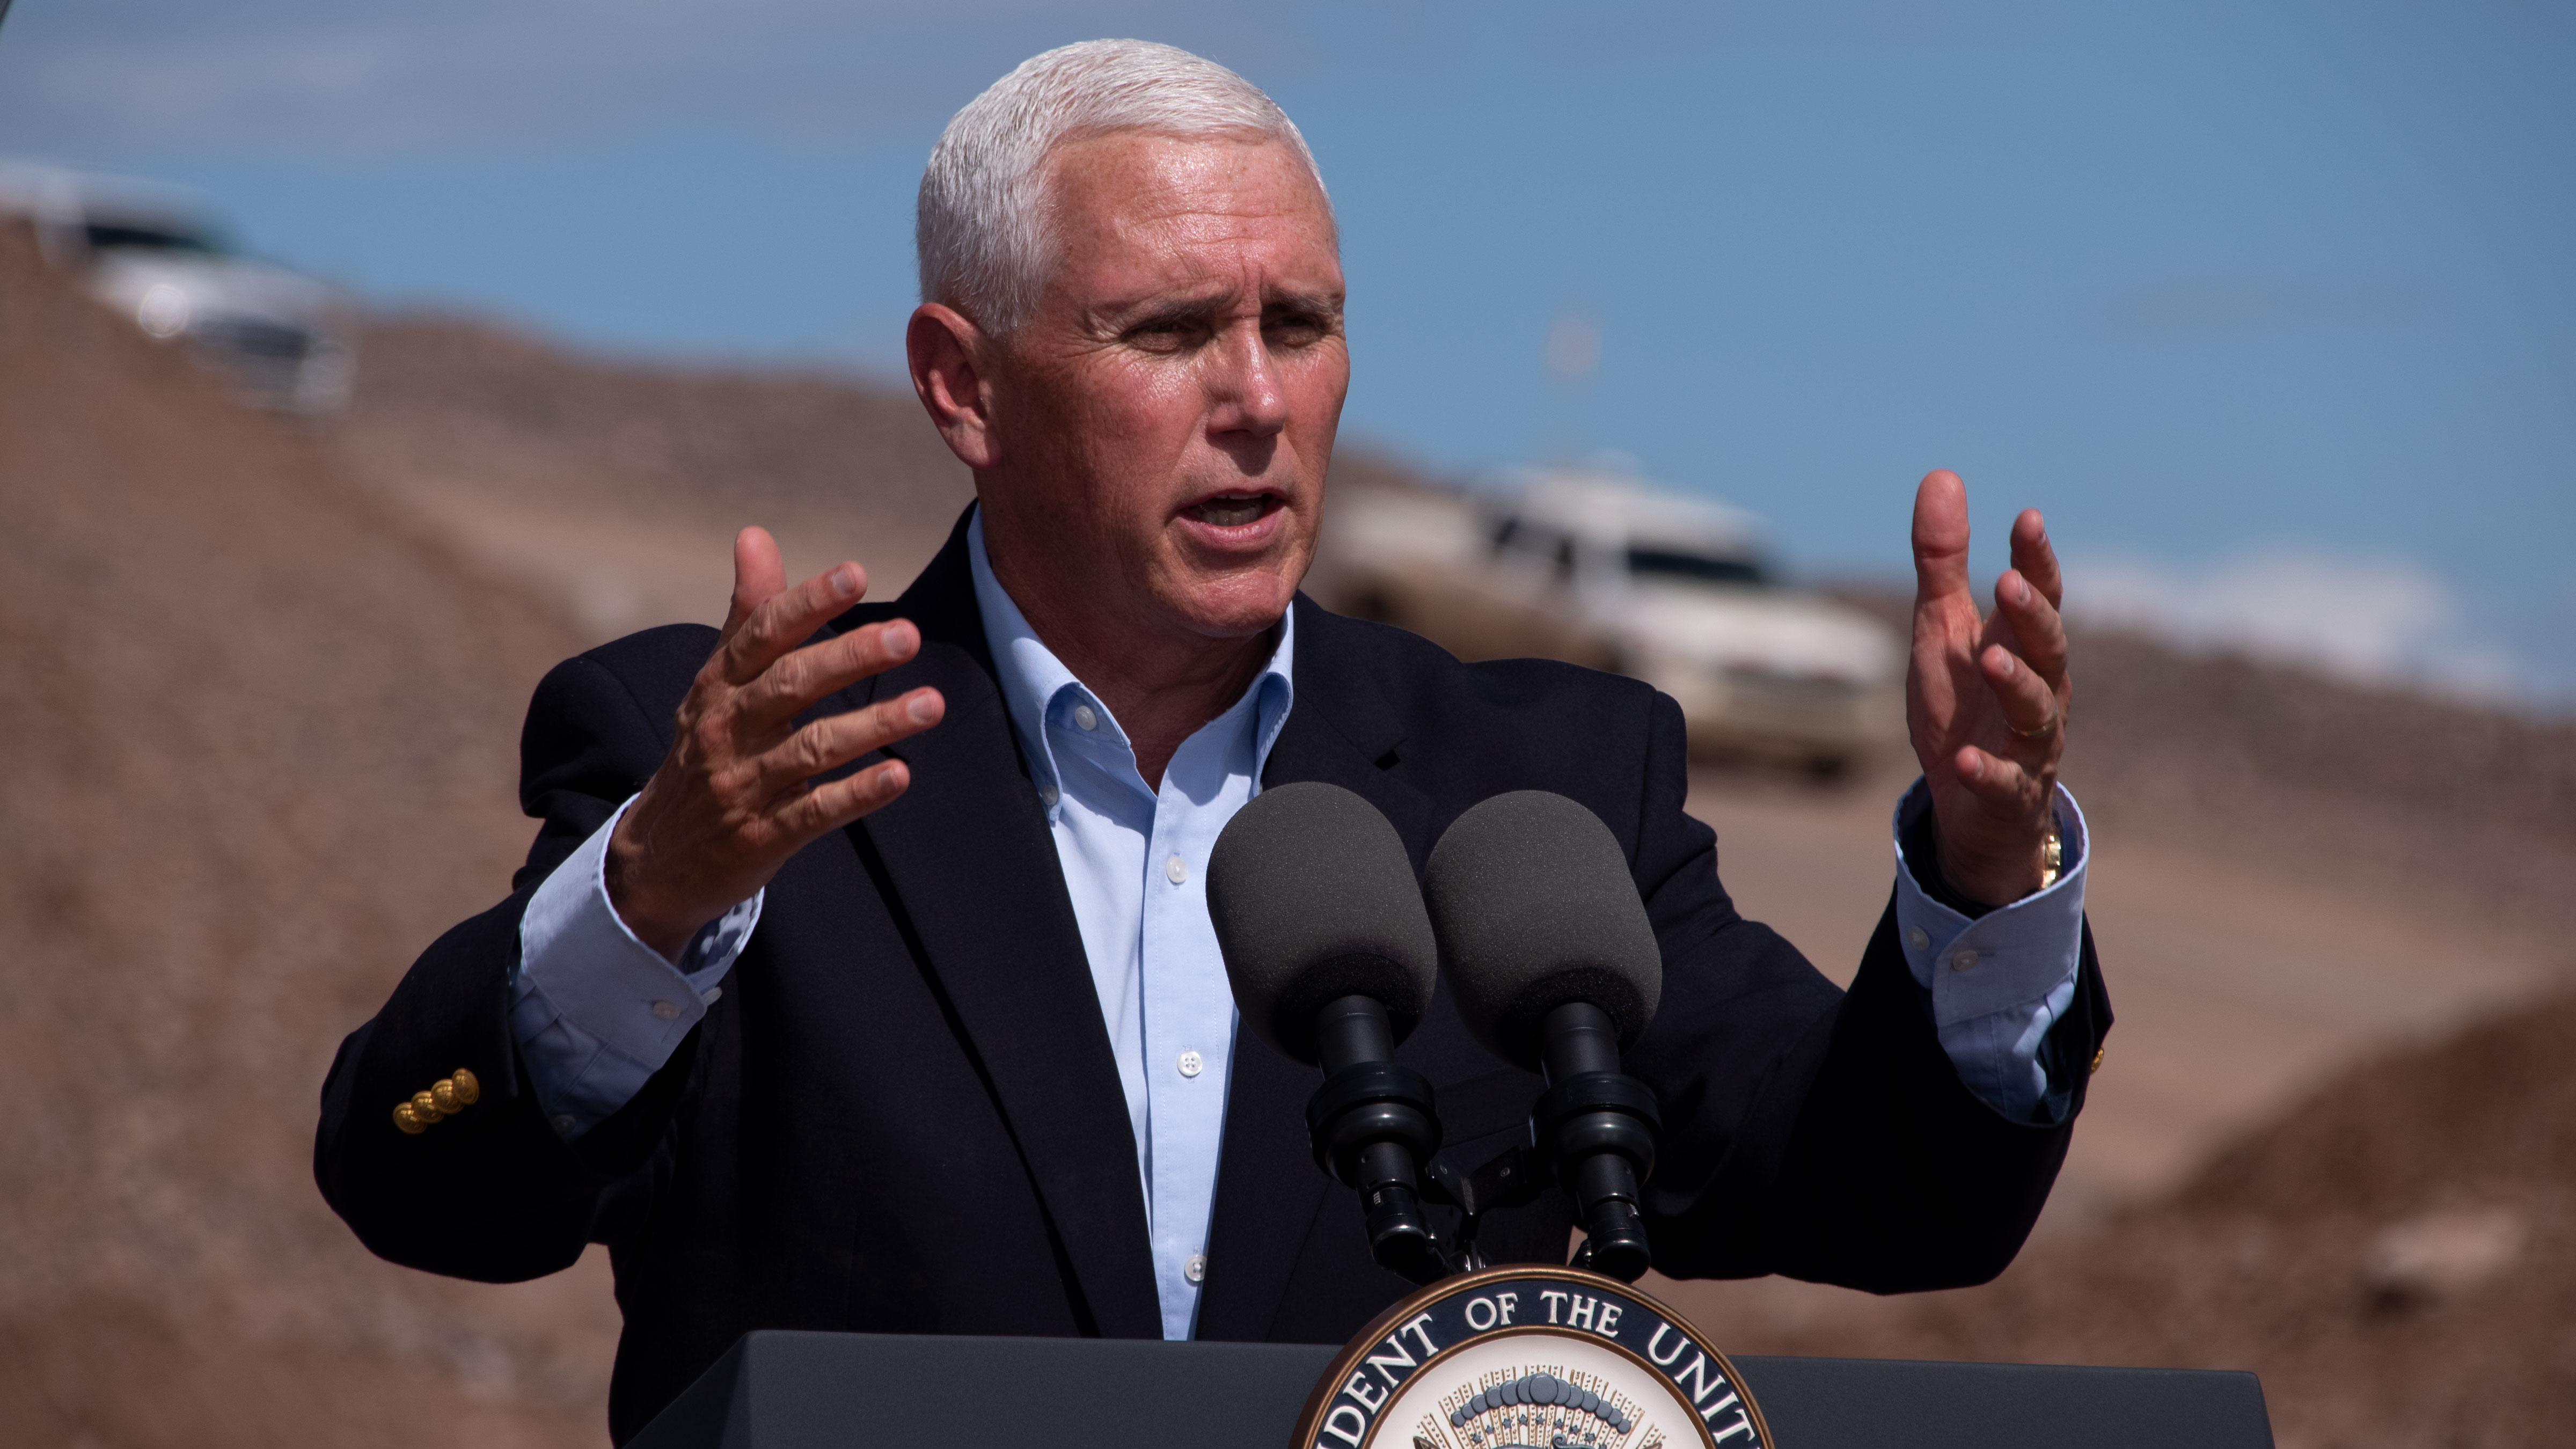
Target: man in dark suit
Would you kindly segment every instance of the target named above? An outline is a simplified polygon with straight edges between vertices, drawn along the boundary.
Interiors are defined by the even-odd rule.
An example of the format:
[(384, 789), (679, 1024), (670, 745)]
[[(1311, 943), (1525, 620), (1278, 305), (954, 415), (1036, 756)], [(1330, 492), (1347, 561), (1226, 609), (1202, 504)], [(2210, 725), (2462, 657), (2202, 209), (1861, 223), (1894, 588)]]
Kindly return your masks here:
[[(1900, 815), (1898, 888), (1847, 995), (1728, 900), (1711, 832), (1688, 816), (1681, 714), (1646, 685), (1542, 661), (1464, 665), (1408, 634), (1330, 615), (1294, 592), (1311, 558), (1348, 366), (1335, 224), (1304, 143), (1268, 99), (1223, 69), (1164, 47), (1102, 41), (1038, 56), (960, 114), (933, 155), (921, 202), (924, 296), (908, 345), (922, 403), (977, 480), (979, 503), (901, 600), (865, 605), (855, 563), (788, 588), (768, 535), (745, 529), (726, 626), (655, 629), (565, 662), (540, 685), (523, 736), (523, 803), (543, 824), (509, 899), (442, 936), (341, 1050), (325, 1090), (316, 1172), (326, 1197), (376, 1253), (426, 1270), (504, 1282), (560, 1270), (593, 1241), (610, 1245), (626, 1324), (611, 1399), (612, 1433), (625, 1440), (743, 1332), (757, 1328), (1341, 1341), (1408, 1288), (1369, 1261), (1357, 1204), (1313, 1168), (1299, 1111), (1316, 1075), (1235, 1034), (1199, 886), (1206, 843), (1255, 788), (1329, 780), (1374, 802), (1420, 864), (1450, 821), (1496, 792), (1547, 788), (1588, 805), (1623, 845), (1666, 956), (1661, 1012), (1628, 1061), (1662, 1100), (1668, 1138), (1646, 1204), (1658, 1268), (1677, 1276), (1792, 1275), (1888, 1292), (1983, 1282), (2011, 1260), (2051, 1186), (2110, 1016), (2081, 918), (2082, 822), (2054, 781), (2068, 689), (2056, 566), (2035, 514), (2023, 514), (1990, 619), (1968, 594), (1964, 493), (1950, 474), (1925, 479), (1913, 524), (1921, 584), (1908, 701), (1924, 775)], [(1399, 1055), (1436, 1084), (1452, 1160), (1472, 1168), (1521, 1132), (1539, 1081), (1482, 1053), (1443, 997)], [(1554, 1197), (1489, 1221), (1483, 1244), (1495, 1260), (1562, 1260), (1570, 1212)]]

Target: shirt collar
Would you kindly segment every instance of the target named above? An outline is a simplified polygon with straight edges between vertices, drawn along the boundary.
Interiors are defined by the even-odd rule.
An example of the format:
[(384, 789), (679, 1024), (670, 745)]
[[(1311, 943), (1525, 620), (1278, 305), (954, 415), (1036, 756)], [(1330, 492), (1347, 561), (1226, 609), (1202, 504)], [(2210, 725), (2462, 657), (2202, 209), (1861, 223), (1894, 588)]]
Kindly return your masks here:
[[(967, 528), (967, 549), (973, 586), (989, 649), (1022, 755), (1052, 819), (1058, 810), (1062, 778), (1046, 724), (1050, 711), (1083, 705), (1100, 712), (1102, 734), (1126, 749), (1124, 730), (1090, 690), (1046, 646), (993, 573), (986, 548), (979, 505)], [(1293, 703), (1294, 608), (1283, 614), (1277, 643), (1265, 669), (1226, 714), (1233, 715), (1249, 701), (1256, 712), (1249, 772), (1257, 795), (1261, 773)], [(1225, 724), (1224, 715), (1207, 727)]]

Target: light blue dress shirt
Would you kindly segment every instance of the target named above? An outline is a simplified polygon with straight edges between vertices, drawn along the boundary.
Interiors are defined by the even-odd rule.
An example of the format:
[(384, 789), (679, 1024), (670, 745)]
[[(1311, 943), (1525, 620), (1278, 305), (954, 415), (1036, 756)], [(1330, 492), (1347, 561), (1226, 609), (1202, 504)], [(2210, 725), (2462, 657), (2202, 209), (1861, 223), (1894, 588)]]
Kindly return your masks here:
[(603, 882), (606, 847), (632, 796), (532, 893), (520, 927), (521, 957), (512, 977), (509, 1004), (512, 1029), (542, 1105), (559, 1135), (574, 1139), (633, 1099), (723, 992), (720, 984), (757, 924), (765, 891), (738, 905), (697, 934), (676, 964), (639, 940), (615, 912)]
[(2079, 966), (2088, 844), (2084, 819), (2071, 794), (2059, 786), (2053, 808), (2061, 839), (2060, 877), (2043, 890), (1972, 920), (1923, 893), (1905, 857), (1902, 842), (1914, 822), (1931, 808), (1928, 786), (1919, 778), (1900, 800), (1895, 819), (1897, 870), (1896, 913), (1901, 946), (1916, 984), (1927, 992), (1938, 1038), (1969, 1090), (2014, 1121), (2062, 1121), (2070, 1082), (2051, 1083), (2037, 1057), (2045, 1035), (2072, 1003)]
[[(978, 517), (967, 535), (974, 587), (1015, 735), (1044, 804), (1116, 1060), (1138, 1151), (1166, 1338), (1190, 1338), (1197, 1313), (1237, 1019), (1204, 897), (1205, 862), (1219, 831), (1251, 796), (1293, 702), (1293, 613), (1284, 620), (1270, 664), (1233, 706), (1181, 744), (1156, 791), (1144, 785), (1126, 736), (1106, 707), (1045, 646), (991, 573)], [(757, 927), (765, 892), (738, 905), (700, 932), (674, 964), (637, 939), (609, 905), (603, 871), (607, 842), (629, 801), (540, 884), (525, 912), (510, 999), (510, 1020), (535, 1092), (558, 1132), (573, 1139), (632, 1099), (721, 995), (721, 982)], [(1897, 918), (1908, 964), (1947, 1053), (1972, 1092), (2014, 1120), (2053, 1120), (2064, 1108), (2036, 1057), (2043, 1037), (2074, 996), (2087, 849), (2082, 815), (2062, 789), (2056, 802), (2066, 864), (2053, 887), (1972, 921), (1922, 894), (1898, 849)], [(1898, 835), (1930, 801), (1919, 780), (1897, 809)]]
[(1014, 729), (1048, 817), (1117, 1062), (1139, 1153), (1165, 1337), (1190, 1338), (1198, 1304), (1236, 1030), (1236, 1010), (1203, 891), (1206, 861), (1224, 824), (1258, 791), (1260, 773), (1293, 703), (1294, 612), (1283, 619), (1271, 661), (1239, 700), (1180, 744), (1155, 791), (1143, 781), (1128, 739), (1108, 709), (1041, 641), (990, 570), (978, 517), (969, 528), (969, 551), (978, 603)]

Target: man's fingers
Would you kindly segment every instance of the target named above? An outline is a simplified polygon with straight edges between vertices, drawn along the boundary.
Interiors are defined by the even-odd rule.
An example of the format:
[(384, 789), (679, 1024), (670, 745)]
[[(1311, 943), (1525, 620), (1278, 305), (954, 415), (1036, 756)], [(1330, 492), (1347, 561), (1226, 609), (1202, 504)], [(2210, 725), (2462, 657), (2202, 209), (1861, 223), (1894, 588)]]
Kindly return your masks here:
[(2021, 659), (2054, 691), (2063, 684), (2067, 666), (2068, 646), (2062, 618), (2045, 594), (2017, 570), (2008, 571), (1998, 579), (1995, 592), (1998, 615), (2009, 625)]
[(783, 561), (773, 537), (764, 529), (752, 525), (739, 531), (732, 545), (735, 581), (723, 632), (728, 638), (735, 634), (758, 607), (785, 587)]
[(1969, 591), (1968, 568), (1969, 527), (1964, 485), (1956, 474), (1946, 469), (1929, 472), (1919, 485), (1912, 518), (1912, 544), (1918, 583), (1917, 605), (1934, 599)]
[(743, 723), (755, 730), (781, 726), (814, 703), (841, 689), (912, 659), (919, 649), (919, 629), (908, 620), (892, 620), (862, 628), (824, 642), (795, 649), (770, 666), (745, 688), (736, 703)]
[(865, 572), (857, 563), (845, 561), (783, 592), (777, 592), (757, 606), (739, 629), (726, 638), (720, 649), (727, 682), (744, 685), (834, 617), (856, 603), (865, 591)]
[(2028, 770), (2016, 762), (1972, 746), (1962, 746), (1953, 757), (1953, 770), (1960, 784), (1983, 803), (2007, 813), (2019, 813), (2035, 791), (2035, 779)]
[(897, 799), (909, 786), (909, 767), (901, 760), (888, 760), (845, 778), (813, 787), (786, 803), (776, 817), (781, 831), (801, 844), (848, 824)]
[(2011, 553), (2013, 566), (2048, 603), (2054, 609), (2063, 606), (2063, 584), (2061, 570), (2040, 511), (2035, 509), (2024, 509), (2017, 517), (2011, 532)]
[(944, 699), (936, 689), (924, 688), (863, 708), (811, 722), (757, 759), (754, 787), (764, 801), (793, 795), (812, 777), (911, 736), (937, 723), (944, 716)]
[(2052, 686), (2025, 662), (2000, 645), (1990, 645), (1979, 654), (1979, 669), (1997, 700), (2006, 723), (2018, 738), (2040, 744), (2059, 726), (2057, 700)]

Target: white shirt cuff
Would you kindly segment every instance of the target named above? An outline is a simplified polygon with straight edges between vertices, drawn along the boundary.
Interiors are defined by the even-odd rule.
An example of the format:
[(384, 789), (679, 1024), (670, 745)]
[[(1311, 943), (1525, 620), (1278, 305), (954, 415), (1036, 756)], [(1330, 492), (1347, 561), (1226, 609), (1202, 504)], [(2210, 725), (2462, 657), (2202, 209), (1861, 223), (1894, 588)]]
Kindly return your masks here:
[(735, 906), (694, 936), (676, 964), (640, 941), (617, 914), (607, 894), (603, 867), (608, 843), (632, 796), (536, 888), (520, 927), (521, 954), (511, 982), (510, 1020), (536, 1092), (558, 1134), (573, 1139), (632, 1100), (723, 992), (719, 983), (745, 947), (758, 922), (765, 891)]
[(1972, 920), (1924, 894), (1904, 857), (1905, 832), (1931, 804), (1927, 785), (1919, 779), (1899, 803), (1895, 818), (1897, 864), (1896, 915), (1901, 947), (1916, 984), (1928, 993), (1938, 1038), (1972, 1092), (2008, 1117), (2028, 1122), (2049, 1095), (2050, 1084), (2037, 1056), (2048, 1031), (2072, 1003), (2080, 957), (2084, 887), (2090, 850), (2085, 821), (2071, 794), (2059, 786), (2053, 808), (2062, 846), (2059, 878), (2048, 887)]

